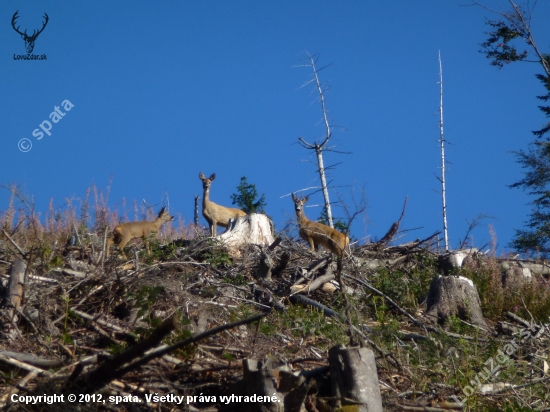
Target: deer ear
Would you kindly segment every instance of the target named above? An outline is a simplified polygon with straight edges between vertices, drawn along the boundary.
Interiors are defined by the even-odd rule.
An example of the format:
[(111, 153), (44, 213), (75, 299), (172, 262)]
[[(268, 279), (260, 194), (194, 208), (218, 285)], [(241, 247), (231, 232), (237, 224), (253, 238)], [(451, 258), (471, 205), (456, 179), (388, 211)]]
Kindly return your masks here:
[(199, 174), (199, 178), (202, 180), (206, 179), (205, 178), (204, 174), (201, 172)]
[(158, 215), (158, 217), (162, 216), (164, 214), (166, 207), (164, 206), (160, 211)]
[(292, 193), (292, 198), (295, 203), (297, 200), (297, 199), (294, 193)]
[(214, 173), (210, 176), (209, 180), (213, 181), (216, 177), (216, 174)]
[(304, 204), (309, 200), (309, 196), (310, 195), (306, 196), (303, 200)]

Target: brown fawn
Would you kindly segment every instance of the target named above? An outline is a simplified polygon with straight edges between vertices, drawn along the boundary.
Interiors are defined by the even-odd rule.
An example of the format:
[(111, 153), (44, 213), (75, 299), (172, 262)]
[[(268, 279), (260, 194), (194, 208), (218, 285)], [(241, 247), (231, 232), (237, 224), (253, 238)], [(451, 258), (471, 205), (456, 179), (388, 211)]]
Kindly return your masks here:
[(116, 244), (123, 255), (127, 258), (127, 256), (124, 251), (124, 248), (129, 241), (134, 238), (142, 238), (146, 246), (148, 253), (151, 253), (148, 237), (152, 234), (156, 234), (159, 229), (165, 222), (172, 221), (174, 218), (165, 211), (165, 206), (160, 211), (157, 218), (153, 221), (148, 221), (128, 222), (117, 225), (113, 231), (112, 238), (108, 238), (107, 251), (106, 256), (109, 257), (110, 253), (110, 247), (112, 244)]
[(295, 204), (295, 209), (299, 227), (299, 234), (302, 239), (309, 243), (311, 250), (314, 251), (318, 245), (323, 246), (338, 256), (341, 256), (345, 250), (349, 250), (349, 238), (335, 229), (323, 224), (317, 222), (311, 221), (305, 216), (303, 208), (304, 204), (309, 200), (309, 195), (301, 199), (292, 194), (292, 198)]
[(202, 209), (203, 216), (209, 224), (210, 228), (211, 236), (215, 237), (217, 234), (217, 225), (224, 228), (228, 226), (229, 220), (239, 218), (237, 217), (246, 216), (245, 212), (239, 209), (226, 207), (222, 206), (210, 201), (209, 194), (211, 185), (216, 176), (215, 172), (208, 178), (204, 177), (203, 172), (199, 173), (199, 177), (203, 183), (203, 211)]

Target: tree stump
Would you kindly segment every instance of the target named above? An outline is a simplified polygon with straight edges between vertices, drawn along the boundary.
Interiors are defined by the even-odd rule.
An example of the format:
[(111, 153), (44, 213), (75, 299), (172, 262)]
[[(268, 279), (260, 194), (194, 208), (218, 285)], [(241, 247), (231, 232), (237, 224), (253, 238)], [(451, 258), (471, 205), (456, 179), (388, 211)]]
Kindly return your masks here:
[(240, 247), (250, 244), (255, 244), (267, 247), (271, 245), (274, 241), (273, 230), (273, 224), (270, 218), (263, 214), (250, 214), (252, 215), (243, 216), (231, 221), (230, 222), (225, 232), (216, 238), (222, 241), (232, 254), (238, 255)]
[(462, 249), (458, 250), (450, 251), (438, 257), (439, 266), (445, 276), (457, 273), (464, 264), (465, 260), (470, 259), (474, 256), (479, 253), (477, 249), (473, 248), (468, 249)]
[(256, 279), (261, 280), (268, 282), (272, 282), (272, 277), (273, 261), (264, 248), (260, 248), (262, 249), (260, 256), (260, 261), (255, 273), (254, 276)]
[[(331, 370), (331, 378), (334, 398), (347, 398), (352, 399), (358, 402), (356, 411), (361, 412), (383, 412), (382, 402), (381, 397), (374, 354), (369, 348), (344, 348), (342, 345), (333, 347), (329, 351), (329, 362)], [(344, 402), (336, 401), (338, 403), (334, 407), (340, 408)]]
[(263, 362), (252, 359), (243, 359), (243, 379), (226, 393), (230, 396), (233, 394), (237, 396), (258, 397), (258, 396), (267, 397), (271, 397), (269, 402), (240, 402), (229, 405), (237, 406), (238, 411), (247, 412), (283, 412), (284, 408), (284, 398), (282, 394), (277, 391), (277, 384), (280, 365), (274, 364), (275, 363), (270, 357)]
[(476, 287), (470, 279), (459, 276), (444, 276), (438, 275), (432, 282), (427, 297), (427, 309), (426, 316), (441, 324), (445, 323), (448, 317), (453, 315), (461, 319), (483, 328), (487, 328), (485, 322), (482, 312), (479, 296)]
[(7, 301), (10, 309), (7, 312), (7, 317), (9, 320), (9, 324), (6, 324), (6, 328), (5, 332), (11, 339), (15, 339), (17, 336), (17, 329), (15, 326), (19, 320), (18, 311), (21, 306), (24, 289), (25, 281), (26, 263), (21, 260), (16, 260), (11, 267), (10, 272), (10, 276), (7, 293)]

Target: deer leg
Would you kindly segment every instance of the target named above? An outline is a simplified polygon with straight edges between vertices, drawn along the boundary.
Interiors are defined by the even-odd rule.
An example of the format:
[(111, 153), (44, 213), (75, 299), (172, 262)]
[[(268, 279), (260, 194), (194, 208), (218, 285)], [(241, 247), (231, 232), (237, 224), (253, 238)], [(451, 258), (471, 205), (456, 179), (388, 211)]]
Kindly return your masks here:
[(126, 259), (128, 258), (125, 252), (124, 253), (124, 248), (127, 244), (132, 238), (133, 237), (123, 237), (120, 241), (118, 246), (121, 253)]
[(105, 251), (107, 259), (110, 255), (110, 247), (114, 242), (115, 241), (111, 238), (108, 238), (106, 247), (106, 251)]
[(212, 237), (216, 237), (217, 233), (217, 223), (215, 220), (212, 225)]
[(313, 238), (309, 237), (311, 238), (308, 238), (308, 243), (309, 241), (311, 251), (313, 251), (317, 250), (318, 246), (317, 247), (315, 246)]

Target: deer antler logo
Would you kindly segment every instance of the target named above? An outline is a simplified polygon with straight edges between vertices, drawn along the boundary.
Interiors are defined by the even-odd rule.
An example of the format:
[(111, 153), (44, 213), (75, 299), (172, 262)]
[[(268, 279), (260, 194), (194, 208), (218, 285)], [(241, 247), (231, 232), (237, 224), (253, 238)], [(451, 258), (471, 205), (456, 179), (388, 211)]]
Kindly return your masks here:
[(18, 27), (15, 26), (16, 20), (19, 16), (18, 15), (18, 11), (16, 11), (13, 16), (11, 22), (12, 26), (17, 33), (21, 35), (21, 36), (25, 42), (25, 47), (28, 54), (32, 53), (34, 48), (35, 42), (38, 36), (44, 29), (49, 21), (49, 17), (45, 12), (44, 16), (45, 20), (43, 26), (40, 30), (34, 30), (32, 35), (30, 37), (27, 33), (27, 29), (25, 32), (21, 32)]

